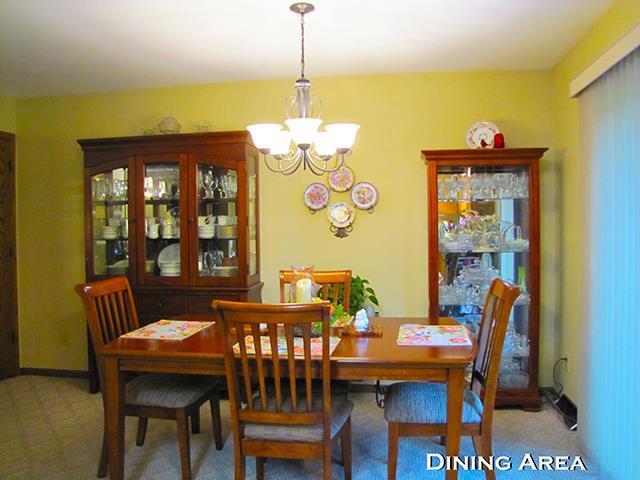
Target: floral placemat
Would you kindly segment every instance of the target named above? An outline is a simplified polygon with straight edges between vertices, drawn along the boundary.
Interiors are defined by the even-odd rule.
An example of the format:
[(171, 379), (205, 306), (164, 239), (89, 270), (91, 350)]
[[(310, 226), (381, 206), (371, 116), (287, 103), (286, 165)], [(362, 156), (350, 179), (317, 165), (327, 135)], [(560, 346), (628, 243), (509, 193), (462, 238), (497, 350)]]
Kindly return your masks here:
[(130, 338), (154, 339), (165, 340), (182, 340), (213, 324), (213, 322), (187, 321), (168, 320), (164, 319), (133, 331), (126, 333), (121, 337)]
[[(311, 356), (321, 358), (322, 356), (322, 338), (311, 338)], [(293, 341), (294, 349), (294, 356), (298, 358), (304, 358), (304, 346), (302, 337), (294, 337)], [(271, 356), (271, 343), (269, 337), (261, 335), (260, 339), (262, 355)], [(278, 336), (278, 355), (281, 357), (287, 357), (287, 345), (285, 336)], [(246, 353), (253, 356), (256, 352), (254, 339), (252, 335), (245, 336)], [(329, 339), (330, 343), (329, 348), (329, 355), (331, 355), (340, 341), (340, 338), (331, 336)], [(234, 346), (234, 353), (240, 354), (240, 347), (237, 342)]]
[(468, 346), (472, 345), (466, 328), (461, 325), (432, 325), (410, 324), (405, 324), (400, 326), (397, 342), (399, 346)]

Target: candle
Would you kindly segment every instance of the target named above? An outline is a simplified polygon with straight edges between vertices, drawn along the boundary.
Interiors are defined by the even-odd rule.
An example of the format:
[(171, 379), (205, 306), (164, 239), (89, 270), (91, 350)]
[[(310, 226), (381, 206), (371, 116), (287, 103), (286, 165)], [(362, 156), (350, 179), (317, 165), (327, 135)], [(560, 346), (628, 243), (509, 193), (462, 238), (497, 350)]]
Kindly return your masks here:
[(312, 296), (312, 283), (311, 279), (307, 278), (303, 278), (296, 282), (296, 302), (301, 303), (310, 303)]

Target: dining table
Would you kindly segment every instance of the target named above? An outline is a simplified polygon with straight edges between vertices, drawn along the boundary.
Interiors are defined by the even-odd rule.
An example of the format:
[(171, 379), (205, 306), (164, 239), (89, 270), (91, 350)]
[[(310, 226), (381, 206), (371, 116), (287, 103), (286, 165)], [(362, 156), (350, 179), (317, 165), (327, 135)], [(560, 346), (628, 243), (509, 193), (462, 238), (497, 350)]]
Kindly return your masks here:
[[(477, 344), (473, 339), (470, 345), (440, 346), (397, 346), (397, 339), (400, 326), (406, 324), (448, 325), (457, 323), (449, 317), (431, 318), (395, 318), (375, 317), (371, 324), (382, 326), (382, 335), (377, 337), (343, 336), (330, 357), (331, 378), (338, 380), (379, 380), (447, 382), (447, 409), (446, 456), (455, 456), (459, 455), (466, 367), (474, 360), (477, 352)], [(128, 372), (152, 372), (225, 376), (222, 326), (216, 323), (211, 325), (182, 340), (162, 340), (120, 337), (110, 342), (97, 352), (104, 369), (104, 390), (105, 416), (111, 480), (120, 480), (124, 478), (124, 414), (125, 382)], [(203, 314), (184, 314), (171, 318), (178, 320), (214, 321), (213, 315)], [(446, 470), (446, 480), (457, 479), (457, 470)]]

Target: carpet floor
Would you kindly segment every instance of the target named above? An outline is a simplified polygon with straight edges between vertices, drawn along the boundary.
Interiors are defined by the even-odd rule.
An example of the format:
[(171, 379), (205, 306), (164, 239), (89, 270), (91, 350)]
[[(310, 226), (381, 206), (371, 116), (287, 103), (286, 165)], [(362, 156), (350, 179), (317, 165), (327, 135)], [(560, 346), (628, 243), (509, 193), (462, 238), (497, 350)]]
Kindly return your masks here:
[[(87, 394), (87, 381), (76, 379), (29, 376), (22, 376), (0, 381), (0, 480), (83, 480), (95, 478), (102, 437), (102, 396)], [(519, 410), (497, 410), (494, 422), (494, 454), (510, 456), (515, 469), (496, 472), (498, 479), (522, 479), (569, 480), (598, 479), (599, 475), (585, 459), (588, 471), (521, 471), (517, 469), (524, 455), (580, 455), (576, 434), (567, 430), (555, 412), (547, 405), (541, 412), (532, 413)], [(180, 479), (180, 471), (175, 422), (162, 420), (150, 420), (145, 444), (141, 448), (135, 445), (136, 419), (126, 420), (126, 455), (125, 474), (128, 479), (161, 480)], [(350, 395), (355, 404), (353, 415), (353, 475), (357, 480), (386, 478), (387, 428), (381, 410), (376, 406), (373, 393), (355, 393)], [(206, 405), (201, 412), (201, 433), (191, 436), (191, 460), (194, 479), (233, 479), (233, 460), (227, 401), (221, 404), (223, 419), (223, 431), (226, 441), (223, 451), (216, 451), (213, 443), (210, 413)], [(398, 470), (398, 479), (444, 479), (444, 472), (426, 470), (426, 453), (445, 453), (437, 438), (409, 438), (401, 440)], [(265, 466), (266, 479), (312, 479), (321, 477), (321, 465), (319, 461), (280, 460), (270, 459)], [(462, 471), (458, 477), (464, 480), (483, 479), (483, 472)], [(469, 439), (463, 439), (461, 455), (473, 455), (473, 448)], [(247, 479), (255, 478), (254, 461), (247, 459)], [(342, 467), (333, 465), (334, 479), (343, 479)]]

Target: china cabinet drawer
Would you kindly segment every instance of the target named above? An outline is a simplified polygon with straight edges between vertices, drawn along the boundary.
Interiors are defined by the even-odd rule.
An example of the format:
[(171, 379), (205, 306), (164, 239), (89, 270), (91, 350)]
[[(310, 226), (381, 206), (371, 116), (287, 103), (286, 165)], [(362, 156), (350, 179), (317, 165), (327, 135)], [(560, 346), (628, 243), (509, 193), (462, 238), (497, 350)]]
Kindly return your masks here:
[(213, 300), (241, 301), (239, 295), (231, 293), (225, 294), (216, 293), (209, 295), (196, 295), (188, 296), (187, 299), (188, 309), (189, 313), (211, 313), (210, 307)]
[(181, 314), (186, 312), (186, 299), (184, 295), (169, 295), (165, 294), (161, 295), (151, 294), (138, 294), (136, 297), (136, 304), (138, 311), (141, 315), (147, 315), (160, 316)]

